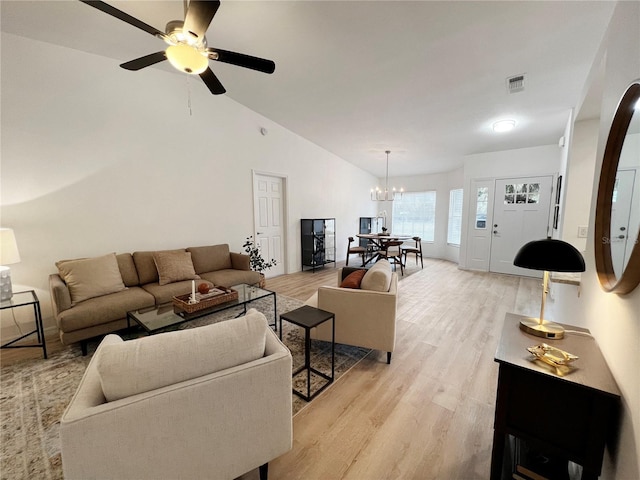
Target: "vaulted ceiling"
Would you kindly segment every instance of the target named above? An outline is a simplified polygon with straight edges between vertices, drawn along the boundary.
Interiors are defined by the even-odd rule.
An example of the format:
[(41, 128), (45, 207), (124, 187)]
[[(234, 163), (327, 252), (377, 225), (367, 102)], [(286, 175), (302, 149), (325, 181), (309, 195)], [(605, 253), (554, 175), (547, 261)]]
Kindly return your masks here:
[[(210, 65), (225, 86), (229, 97), (346, 160), (380, 177), (385, 176), (385, 150), (390, 149), (390, 176), (423, 174), (450, 171), (460, 166), (464, 155), (556, 143), (563, 134), (571, 109), (580, 106), (585, 94), (585, 82), (616, 3), (605, 1), (223, 1), (207, 32), (208, 45), (275, 60), (276, 70), (272, 76), (216, 62)], [(120, 63), (163, 49), (162, 41), (78, 1), (1, 1), (2, 31), (104, 56), (116, 69)], [(185, 17), (183, 1), (113, 1), (108, 3), (163, 31), (168, 21)], [(504, 117), (517, 121), (515, 130), (497, 135), (490, 126)], [(507, 77), (524, 74), (524, 91), (508, 93)], [(171, 69), (165, 62), (150, 69)], [(183, 95), (169, 90), (165, 95)]]

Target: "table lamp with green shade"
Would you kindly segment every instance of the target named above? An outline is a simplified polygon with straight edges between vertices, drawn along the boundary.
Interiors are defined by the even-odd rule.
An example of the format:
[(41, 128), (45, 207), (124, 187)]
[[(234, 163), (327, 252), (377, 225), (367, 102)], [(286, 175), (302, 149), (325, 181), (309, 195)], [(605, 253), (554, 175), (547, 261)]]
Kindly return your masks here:
[(539, 318), (525, 318), (520, 323), (520, 328), (527, 333), (549, 339), (561, 339), (564, 335), (564, 328), (556, 323), (544, 320), (544, 312), (549, 280), (549, 272), (585, 272), (585, 262), (579, 251), (570, 244), (561, 240), (547, 238), (529, 242), (519, 249), (514, 260), (514, 265), (519, 267), (543, 271), (543, 288), (540, 314)]

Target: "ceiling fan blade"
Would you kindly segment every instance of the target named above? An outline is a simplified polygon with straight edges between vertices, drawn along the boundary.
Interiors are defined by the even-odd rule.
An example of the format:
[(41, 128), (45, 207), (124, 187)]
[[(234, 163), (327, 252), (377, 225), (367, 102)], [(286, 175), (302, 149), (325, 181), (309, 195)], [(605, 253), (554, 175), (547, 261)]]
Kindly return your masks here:
[(80, 1), (114, 17), (155, 36), (165, 37), (165, 34), (153, 27), (106, 3), (101, 1), (85, 0), (80, 0)]
[(184, 32), (189, 32), (199, 39), (204, 37), (209, 26), (220, 5), (220, 1), (191, 0), (189, 4), (185, 18), (183, 29)]
[(207, 68), (204, 72), (200, 74), (200, 76), (204, 82), (211, 92), (211, 93), (215, 95), (224, 94), (226, 90), (219, 80), (210, 68)]
[(210, 59), (238, 66), (255, 70), (269, 74), (273, 73), (275, 69), (275, 64), (273, 61), (261, 58), (239, 53), (224, 50), (215, 48), (208, 48), (209, 56)]
[(164, 51), (154, 53), (126, 62), (120, 65), (122, 68), (133, 71), (136, 71), (149, 66), (153, 65), (162, 61), (166, 60), (166, 56)]

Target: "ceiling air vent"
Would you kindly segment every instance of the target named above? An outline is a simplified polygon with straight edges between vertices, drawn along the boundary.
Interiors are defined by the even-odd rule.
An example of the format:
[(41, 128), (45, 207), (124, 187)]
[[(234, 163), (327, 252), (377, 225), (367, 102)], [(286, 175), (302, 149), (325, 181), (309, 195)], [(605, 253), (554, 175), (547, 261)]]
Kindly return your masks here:
[(524, 90), (524, 74), (508, 77), (507, 80), (507, 87), (508, 93), (515, 93), (520, 92)]

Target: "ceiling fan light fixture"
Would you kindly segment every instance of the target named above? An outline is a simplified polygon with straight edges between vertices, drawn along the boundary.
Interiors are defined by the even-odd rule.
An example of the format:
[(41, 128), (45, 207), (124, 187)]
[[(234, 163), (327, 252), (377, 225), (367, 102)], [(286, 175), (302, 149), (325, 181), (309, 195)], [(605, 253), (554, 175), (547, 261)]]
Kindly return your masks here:
[(494, 123), (492, 127), (493, 127), (494, 132), (500, 133), (510, 131), (514, 129), (516, 124), (515, 120), (508, 119), (506, 120), (502, 120)]
[(178, 70), (191, 74), (199, 74), (205, 71), (208, 67), (208, 58), (202, 55), (198, 49), (186, 44), (170, 45), (165, 51), (167, 59), (168, 59), (172, 66)]

